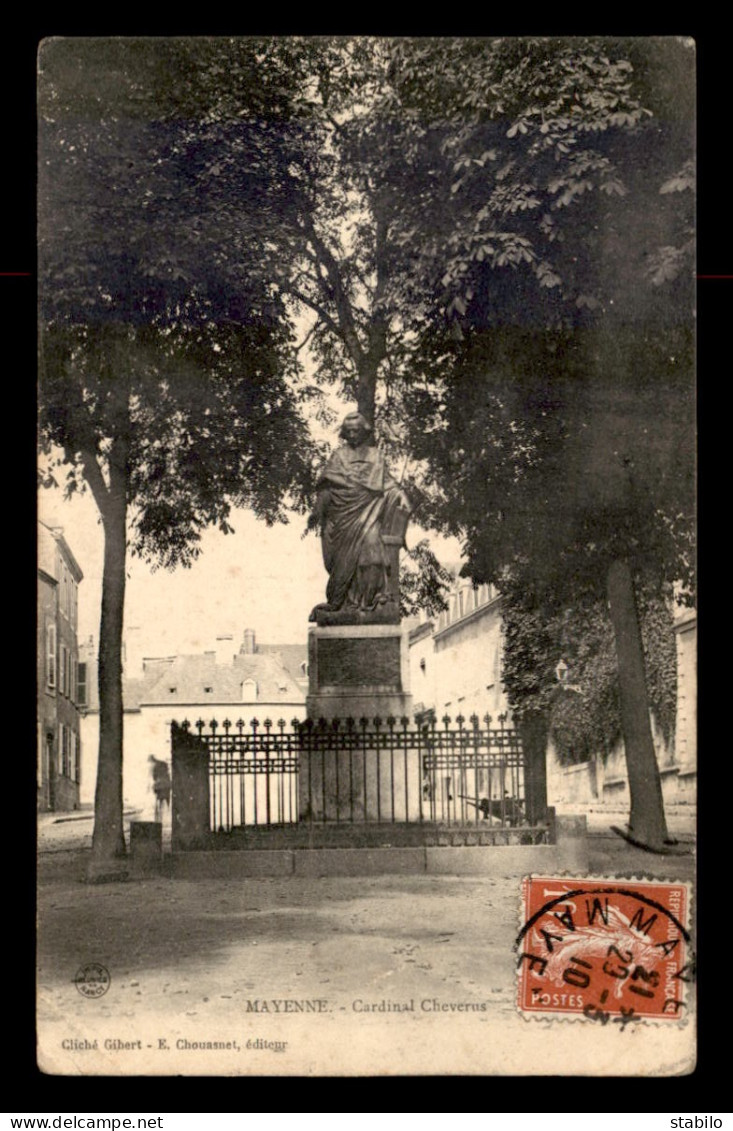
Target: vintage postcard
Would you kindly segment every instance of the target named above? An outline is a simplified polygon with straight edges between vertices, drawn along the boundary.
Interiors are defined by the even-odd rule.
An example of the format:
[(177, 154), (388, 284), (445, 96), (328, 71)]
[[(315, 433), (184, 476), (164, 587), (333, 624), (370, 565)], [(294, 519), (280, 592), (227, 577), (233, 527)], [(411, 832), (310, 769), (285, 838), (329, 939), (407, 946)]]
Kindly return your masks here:
[(37, 1062), (44, 1073), (65, 1076), (687, 1075), (696, 1067), (696, 677), (694, 348), (695, 43), (687, 37), (56, 37), (38, 49), (39, 447), (37, 678), (38, 889)]

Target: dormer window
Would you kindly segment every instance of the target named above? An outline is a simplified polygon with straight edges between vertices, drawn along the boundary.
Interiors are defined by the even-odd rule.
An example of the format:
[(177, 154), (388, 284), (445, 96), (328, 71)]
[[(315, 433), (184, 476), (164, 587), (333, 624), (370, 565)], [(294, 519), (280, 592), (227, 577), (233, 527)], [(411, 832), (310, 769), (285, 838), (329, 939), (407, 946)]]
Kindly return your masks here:
[(205, 686), (203, 691), (207, 694), (209, 694), (213, 693), (213, 687), (211, 686)]
[(248, 679), (243, 681), (241, 687), (241, 701), (244, 703), (253, 703), (257, 701), (258, 697), (258, 688), (257, 681), (253, 679)]
[(169, 693), (172, 694), (176, 693), (177, 692), (177, 688), (175, 687), (169, 687)]

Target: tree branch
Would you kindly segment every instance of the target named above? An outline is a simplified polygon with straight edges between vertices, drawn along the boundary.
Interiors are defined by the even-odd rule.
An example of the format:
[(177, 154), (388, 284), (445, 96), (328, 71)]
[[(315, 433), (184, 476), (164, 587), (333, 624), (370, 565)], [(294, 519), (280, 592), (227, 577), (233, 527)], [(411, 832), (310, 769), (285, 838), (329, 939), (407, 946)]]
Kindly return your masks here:
[(386, 248), (387, 223), (381, 201), (377, 199), (374, 204), (375, 224), (375, 253), (376, 283), (372, 303), (372, 313), (369, 321), (367, 335), (368, 346), (365, 364), (360, 372), (358, 402), (373, 405), (377, 378), (378, 367), (387, 355), (387, 338), (388, 320), (381, 309), (387, 281)]
[(346, 344), (343, 332), (340, 326), (322, 306), (304, 292), (291, 285), (285, 285), (284, 287), (290, 295), (310, 307), (319, 317), (330, 330)]
[(316, 231), (311, 217), (306, 214), (305, 223), (309, 238), (321, 263), (326, 271), (337, 313), (342, 338), (358, 371), (363, 363), (364, 354), (357, 332), (350, 301), (344, 287), (340, 269), (337, 260), (325, 242)]
[(318, 323), (314, 323), (304, 338), (302, 342), (295, 346), (295, 351), (298, 352), (304, 347), (312, 336), (316, 329)]

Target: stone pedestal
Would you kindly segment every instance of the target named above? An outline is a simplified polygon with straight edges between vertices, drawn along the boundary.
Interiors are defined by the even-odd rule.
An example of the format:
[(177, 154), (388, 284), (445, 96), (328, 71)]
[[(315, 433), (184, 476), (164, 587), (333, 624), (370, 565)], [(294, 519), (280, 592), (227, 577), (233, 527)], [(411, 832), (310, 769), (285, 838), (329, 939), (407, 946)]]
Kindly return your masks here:
[(320, 718), (326, 719), (367, 717), (370, 721), (376, 716), (381, 718), (411, 716), (412, 698), (409, 688), (409, 647), (407, 633), (398, 625), (344, 625), (312, 628), (309, 634), (309, 692), (307, 698), (307, 716), (315, 722)]
[[(412, 698), (409, 688), (408, 636), (399, 625), (314, 626), (309, 635), (309, 690), (306, 713), (314, 726), (303, 754), (299, 779), (301, 816), (320, 821), (403, 821), (418, 818), (421, 777), (417, 753), (400, 750), (389, 738), (388, 717), (396, 719), (395, 734), (401, 730), (400, 719), (406, 716), (412, 724)], [(345, 749), (339, 739), (328, 740), (328, 729), (320, 730), (318, 720), (340, 720), (339, 732), (347, 731), (346, 719), (354, 719), (353, 740)], [(366, 730), (358, 725), (361, 718), (369, 720)], [(381, 719), (381, 727), (375, 731), (374, 717)]]

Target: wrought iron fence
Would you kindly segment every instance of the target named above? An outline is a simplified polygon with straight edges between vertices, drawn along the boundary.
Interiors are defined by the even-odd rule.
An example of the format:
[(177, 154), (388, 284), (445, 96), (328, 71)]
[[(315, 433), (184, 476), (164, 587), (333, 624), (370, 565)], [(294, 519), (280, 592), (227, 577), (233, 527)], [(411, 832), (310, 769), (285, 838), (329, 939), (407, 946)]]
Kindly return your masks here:
[(488, 714), (480, 721), (478, 717), (450, 719), (416, 725), (406, 718), (310, 720), (242, 721), (182, 723), (181, 729), (197, 736), (208, 755), (209, 827), (213, 833), (256, 826), (273, 828), (303, 824), (425, 823), (441, 826), (518, 827), (526, 824), (523, 756), (517, 732), (506, 725), (507, 715), (498, 715), (496, 727)]

